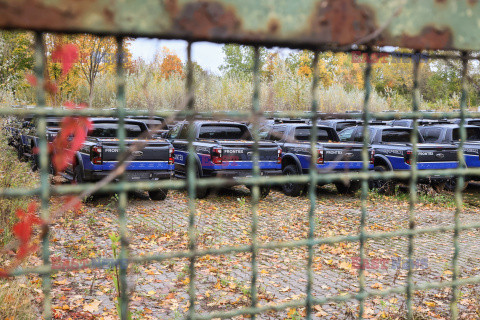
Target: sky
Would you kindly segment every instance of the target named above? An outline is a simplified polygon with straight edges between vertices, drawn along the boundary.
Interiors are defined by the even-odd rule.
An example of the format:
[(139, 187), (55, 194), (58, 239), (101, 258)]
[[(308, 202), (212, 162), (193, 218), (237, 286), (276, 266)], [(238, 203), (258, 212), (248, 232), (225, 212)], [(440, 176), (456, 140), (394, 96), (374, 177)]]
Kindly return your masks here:
[[(143, 38), (139, 38), (131, 42), (130, 49), (134, 58), (141, 58), (148, 62), (152, 61), (156, 52), (160, 50), (165, 46), (176, 53), (180, 57), (183, 62), (185, 62), (187, 58), (186, 47), (187, 49), (187, 42), (182, 40), (163, 40)], [(192, 59), (198, 63), (205, 69), (217, 74), (220, 74), (219, 68), (223, 61), (223, 57), (224, 57), (222, 49), (223, 45), (206, 42), (197, 42), (192, 45)]]
[[(186, 62), (187, 56), (186, 47), (187, 49), (187, 42), (182, 40), (163, 40), (144, 38), (139, 38), (131, 42), (130, 49), (134, 59), (141, 58), (147, 62), (151, 62), (153, 59), (156, 52), (161, 50), (164, 46), (173, 51), (178, 55), (183, 62)], [(207, 42), (195, 42), (192, 46), (192, 60), (197, 62), (203, 69), (210, 71), (216, 74), (221, 74), (219, 68), (223, 62), (224, 56), (222, 49), (224, 45)], [(269, 50), (275, 51), (285, 58), (290, 53), (297, 50), (275, 47)]]

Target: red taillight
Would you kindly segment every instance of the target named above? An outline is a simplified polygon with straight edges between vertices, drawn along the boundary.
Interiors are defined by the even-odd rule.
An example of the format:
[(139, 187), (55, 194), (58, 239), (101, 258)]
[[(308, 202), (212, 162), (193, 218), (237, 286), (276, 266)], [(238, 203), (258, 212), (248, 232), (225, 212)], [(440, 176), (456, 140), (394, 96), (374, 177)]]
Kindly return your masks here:
[(283, 149), (279, 148), (277, 150), (277, 164), (281, 164), (282, 160), (282, 150)]
[(373, 166), (374, 162), (375, 154), (375, 150), (371, 150), (371, 153), (370, 164), (372, 164)]
[(222, 164), (223, 160), (222, 156), (223, 154), (223, 150), (222, 148), (214, 147), (216, 148), (212, 148), (211, 159), (214, 164)]
[(316, 150), (318, 151), (317, 164), (324, 164), (324, 150), (322, 149), (318, 149), (320, 150)]
[(94, 164), (101, 164), (103, 163), (102, 154), (102, 147), (97, 146), (93, 146), (92, 145), (90, 154), (91, 162)]
[(173, 163), (174, 165), (174, 148), (172, 147), (170, 148), (169, 149), (169, 153), (168, 164), (172, 165)]
[(413, 151), (410, 150), (406, 151), (405, 159), (405, 163), (409, 165), (411, 164), (412, 152)]

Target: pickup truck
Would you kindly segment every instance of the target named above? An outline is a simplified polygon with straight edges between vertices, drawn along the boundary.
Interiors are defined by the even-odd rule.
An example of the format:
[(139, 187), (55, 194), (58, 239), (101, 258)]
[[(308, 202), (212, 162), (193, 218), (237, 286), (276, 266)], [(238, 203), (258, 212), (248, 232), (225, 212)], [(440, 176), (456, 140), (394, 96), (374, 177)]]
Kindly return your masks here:
[[(273, 127), (266, 139), (276, 141), (283, 151), (281, 164), (283, 175), (294, 175), (307, 174), (310, 168), (311, 154), (312, 154), (310, 141), (311, 137), (311, 125), (303, 124), (278, 124)], [(334, 172), (355, 171), (359, 171), (363, 168), (362, 153), (363, 143), (344, 143), (340, 142), (338, 135), (334, 128), (326, 126), (317, 126), (317, 150), (318, 154), (316, 167), (319, 173), (332, 171)], [(349, 185), (342, 182), (334, 182), (339, 193), (353, 193), (361, 187), (360, 181), (350, 181)], [(286, 195), (295, 197), (300, 195), (305, 189), (306, 185), (287, 183), (282, 186), (283, 191)], [(369, 168), (373, 170), (373, 165)]]
[[(36, 119), (31, 116), (27, 116), (23, 118), (13, 120), (6, 126), (4, 128), (7, 132), (9, 136), (8, 141), (9, 145), (13, 146), (17, 150), (18, 158), (22, 160), (30, 161), (32, 165), (32, 170), (35, 171), (38, 169), (38, 157), (34, 151), (39, 145), (39, 140), (36, 128)], [(61, 118), (55, 117), (46, 117), (47, 132), (46, 130), (47, 141), (52, 142), (60, 128)]]
[[(118, 119), (112, 118), (92, 118), (93, 129), (88, 134), (86, 140), (80, 150), (76, 153), (74, 161), (70, 164), (62, 175), (69, 180), (75, 183), (92, 182), (96, 182), (107, 176), (116, 167), (119, 154), (119, 140), (117, 139)], [(134, 152), (134, 158), (128, 166), (124, 174), (126, 181), (154, 181), (171, 178), (174, 166), (174, 150), (172, 146), (168, 141), (163, 139), (147, 140), (139, 136), (148, 131), (146, 124), (140, 121), (126, 119), (125, 124), (126, 138), (125, 142), (127, 147), (132, 144), (142, 142), (147, 144), (142, 150)], [(168, 190), (160, 189), (149, 191), (149, 195), (152, 200), (165, 200)]]
[[(411, 159), (413, 148), (410, 139), (413, 129), (404, 127), (384, 126), (369, 126), (370, 146), (371, 144), (373, 155), (374, 170), (378, 172), (411, 170)], [(418, 149), (417, 166), (418, 170), (431, 169), (429, 170), (457, 168), (458, 166), (457, 148), (452, 145), (433, 143), (425, 143), (421, 134), (418, 134)], [(348, 128), (339, 133), (340, 140), (345, 141), (358, 142), (363, 141), (363, 126), (357, 126)], [(435, 175), (424, 179), (420, 179), (419, 183), (431, 183), (434, 188), (438, 190), (443, 189), (449, 178)], [(378, 189), (383, 192), (392, 192), (391, 188), (395, 182), (404, 182), (402, 181), (394, 181), (376, 180), (371, 183), (371, 187)]]
[[(460, 130), (459, 125), (453, 124), (447, 125), (436, 125), (421, 127), (419, 129), (426, 142), (432, 143), (453, 144), (458, 147), (460, 143)], [(467, 168), (476, 168), (480, 167), (480, 127), (476, 126), (466, 125), (465, 127), (467, 135), (466, 140), (463, 145), (464, 157)], [(454, 191), (456, 187), (456, 179), (452, 179), (447, 182), (446, 187), (449, 191)], [(480, 177), (465, 177), (465, 183), (462, 187), (462, 190), (466, 188), (469, 180), (476, 180)]]
[[(168, 133), (167, 137), (172, 143), (175, 149), (175, 176), (179, 178), (185, 178), (187, 168), (188, 144), (187, 140), (189, 127), (193, 126), (195, 140), (193, 141), (196, 163), (195, 169), (198, 177), (226, 177), (234, 179), (240, 177), (247, 177), (252, 175), (253, 163), (253, 146), (254, 142), (247, 126), (241, 123), (226, 121), (195, 120), (190, 123), (186, 121), (180, 122)], [(275, 142), (259, 141), (259, 168), (262, 176), (275, 175), (282, 175), (280, 162), (282, 151)], [(209, 188), (198, 188), (196, 194), (198, 198), (205, 198), (209, 192)], [(260, 188), (261, 197), (267, 197), (271, 188), (264, 186)]]

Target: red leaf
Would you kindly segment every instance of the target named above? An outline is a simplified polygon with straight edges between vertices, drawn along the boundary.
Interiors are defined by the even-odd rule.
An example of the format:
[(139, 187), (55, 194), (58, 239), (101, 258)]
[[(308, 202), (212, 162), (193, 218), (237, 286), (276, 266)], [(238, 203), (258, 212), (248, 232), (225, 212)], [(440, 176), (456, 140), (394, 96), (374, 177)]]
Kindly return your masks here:
[(81, 212), (79, 212), (83, 205), (80, 198), (76, 196), (65, 196), (64, 199), (65, 203), (65, 207), (69, 208), (72, 207), (74, 212), (78, 214)]
[(60, 62), (62, 65), (62, 74), (64, 75), (68, 73), (76, 60), (77, 60), (79, 55), (79, 51), (76, 45), (72, 44), (64, 44), (66, 45), (57, 46), (52, 53), (52, 61), (56, 62)]
[(37, 247), (30, 243), (33, 231), (32, 227), (35, 225), (40, 225), (44, 224), (44, 221), (38, 217), (37, 217), (35, 213), (39, 205), (35, 202), (30, 203), (26, 212), (22, 209), (17, 209), (16, 214), (20, 221), (16, 223), (13, 227), (13, 232), (15, 236), (19, 239), (20, 243), (19, 248), (17, 252), (17, 258), (22, 259), (31, 252), (35, 251)]
[[(57, 172), (65, 170), (68, 165), (73, 162), (76, 153), (82, 146), (87, 136), (88, 131), (92, 129), (92, 123), (88, 118), (84, 117), (72, 116), (74, 117), (65, 117), (62, 121), (60, 130), (52, 144), (52, 163)], [(68, 108), (81, 108), (86, 107), (83, 105), (76, 105), (71, 102), (66, 102), (64, 105)]]
[(27, 74), (26, 77), (27, 82), (32, 86), (37, 86), (38, 84), (36, 76), (32, 74)]

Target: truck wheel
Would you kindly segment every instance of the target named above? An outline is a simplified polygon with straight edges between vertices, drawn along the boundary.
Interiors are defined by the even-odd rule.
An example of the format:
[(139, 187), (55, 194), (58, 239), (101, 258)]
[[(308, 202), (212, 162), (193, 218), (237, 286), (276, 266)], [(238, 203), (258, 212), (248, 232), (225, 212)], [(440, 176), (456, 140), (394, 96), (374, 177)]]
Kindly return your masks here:
[(83, 171), (79, 164), (74, 169), (72, 183), (77, 184), (81, 184), (84, 182), (83, 175)]
[[(304, 189), (305, 185), (304, 184), (292, 183), (287, 183), (283, 185), (282, 184), (282, 189), (285, 195), (293, 197), (297, 197), (301, 194)], [(283, 175), (289, 176), (292, 175), (300, 175), (300, 173), (296, 165), (287, 165), (283, 170)]]
[[(377, 189), (380, 193), (383, 193), (389, 195), (393, 193), (393, 188), (392, 181), (387, 180), (383, 179), (377, 179), (372, 181), (372, 187), (373, 189)], [(374, 167), (374, 171), (381, 172), (386, 172), (389, 170), (384, 166), (380, 165)]]
[[(445, 184), (445, 190), (447, 190), (452, 192), (456, 191), (457, 181), (457, 179), (455, 178), (450, 178), (452, 179), (448, 179)], [(463, 187), (462, 185), (461, 191), (463, 191), (466, 189), (468, 185), (468, 181), (465, 181)]]
[(16, 149), (17, 153), (18, 159), (23, 162), (25, 159), (23, 148), (20, 143), (19, 145), (18, 143), (18, 148)]
[[(210, 192), (209, 188), (205, 187), (199, 188), (201, 187), (197, 187), (195, 192), (197, 200), (198, 199), (202, 199), (206, 198), (209, 194)], [(197, 179), (198, 179), (202, 178), (201, 177), (199, 168), (197, 166), (197, 173), (196, 171)]]
[(336, 182), (334, 183), (336, 187), (339, 194), (353, 194), (361, 188), (361, 182), (359, 181), (350, 181), (348, 185), (342, 182)]
[(168, 189), (156, 189), (158, 190), (154, 190), (148, 191), (149, 196), (151, 199), (152, 200), (158, 201), (165, 200), (167, 196), (168, 192)]
[(39, 162), (38, 155), (33, 155), (30, 160), (31, 162), (31, 170), (34, 172), (38, 170), (39, 166)]

